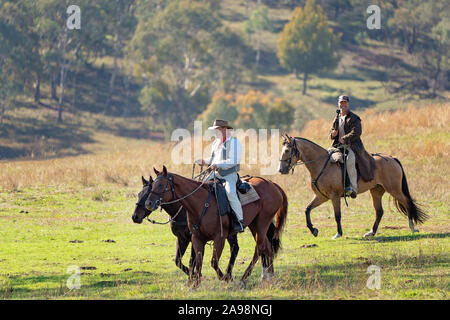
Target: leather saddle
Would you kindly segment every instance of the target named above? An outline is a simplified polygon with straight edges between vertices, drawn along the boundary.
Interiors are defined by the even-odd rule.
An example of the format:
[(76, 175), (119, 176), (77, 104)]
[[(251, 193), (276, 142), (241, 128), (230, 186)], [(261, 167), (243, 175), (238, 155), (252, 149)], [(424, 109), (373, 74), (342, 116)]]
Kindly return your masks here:
[(238, 179), (236, 185), (238, 191), (242, 194), (246, 194), (251, 188), (250, 184), (248, 182), (244, 181), (242, 181), (238, 173)]
[[(222, 216), (232, 211), (228, 199), (224, 185), (225, 181), (224, 179), (218, 178), (216, 176), (216, 183), (214, 187), (214, 181), (209, 183), (215, 195), (218, 204), (219, 210), (219, 214)], [(246, 181), (242, 181), (238, 174), (238, 179), (236, 184), (236, 188), (239, 193), (245, 194), (251, 189), (251, 185)]]
[[(209, 186), (215, 195), (218, 206), (218, 211), (220, 216), (224, 216), (228, 213), (231, 220), (232, 230), (239, 225), (237, 218), (232, 209), (229, 203), (225, 188), (224, 186), (225, 180), (216, 177), (216, 184), (212, 181), (209, 182)], [(251, 187), (247, 182), (243, 181), (238, 177), (238, 180), (236, 185), (238, 192), (243, 193), (243, 194), (249, 191)]]
[[(332, 159), (336, 161), (331, 161), (338, 163), (341, 169), (343, 178), (345, 175), (345, 181), (343, 181), (343, 187), (344, 189), (350, 186), (350, 180), (348, 175), (346, 171), (347, 171), (346, 167), (344, 166), (344, 162), (342, 158), (338, 160), (337, 159), (339, 158)], [(346, 150), (345, 155), (343, 155), (344, 151), (343, 148), (330, 148), (328, 151), (331, 157), (333, 153), (339, 152), (344, 156), (342, 157), (347, 157), (348, 155), (348, 150)], [(357, 181), (359, 181), (360, 177), (360, 169), (359, 171), (358, 163), (356, 163), (355, 168), (356, 166), (357, 176)]]

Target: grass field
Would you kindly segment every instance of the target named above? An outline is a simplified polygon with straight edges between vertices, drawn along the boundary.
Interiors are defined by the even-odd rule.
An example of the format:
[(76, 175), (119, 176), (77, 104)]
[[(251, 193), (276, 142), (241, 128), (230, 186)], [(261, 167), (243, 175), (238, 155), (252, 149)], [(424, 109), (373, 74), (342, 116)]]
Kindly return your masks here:
[[(271, 283), (261, 283), (259, 262), (245, 288), (240, 288), (239, 281), (253, 254), (254, 242), (248, 230), (239, 236), (240, 250), (234, 270), (235, 282), (228, 284), (219, 281), (209, 263), (212, 252), (210, 245), (206, 249), (202, 283), (198, 289), (187, 287), (187, 277), (174, 265), (175, 239), (168, 227), (148, 224), (136, 225), (130, 219), (141, 187), (140, 176), (150, 174), (153, 166), (160, 168), (165, 163), (171, 171), (190, 176), (192, 167), (185, 165), (171, 165), (170, 152), (172, 145), (140, 140), (98, 138), (108, 141), (110, 149), (88, 155), (37, 161), (0, 162), (0, 298), (8, 299), (212, 299), (448, 299), (450, 286), (450, 176), (448, 162), (450, 143), (448, 128), (450, 105), (432, 107), (377, 114), (369, 113), (362, 114), (365, 146), (370, 151), (396, 155), (403, 163), (412, 195), (423, 205), (430, 218), (425, 224), (419, 227), (420, 234), (411, 235), (406, 218), (396, 211), (388, 196), (384, 197), (385, 213), (376, 237), (368, 239), (362, 237), (372, 226), (375, 216), (369, 193), (362, 194), (355, 200), (349, 200), (349, 208), (343, 208), (343, 238), (331, 241), (336, 229), (331, 203), (327, 203), (312, 211), (313, 224), (320, 230), (315, 239), (306, 227), (303, 211), (312, 196), (309, 186), (310, 178), (306, 168), (298, 167), (294, 175), (275, 175), (267, 177), (280, 184), (288, 195), (289, 207), (287, 225), (282, 237), (282, 248), (274, 263), (276, 275)], [(329, 145), (326, 135), (328, 124), (326, 120), (317, 120), (308, 124), (301, 134), (325, 146)], [(365, 286), (370, 274), (366, 273), (370, 264), (381, 267), (381, 290), (370, 290)], [(70, 276), (66, 269), (71, 266), (81, 267), (81, 289), (69, 290), (65, 284)], [(224, 270), (230, 256), (227, 244), (220, 265)], [(244, 166), (242, 173), (259, 174), (256, 167)], [(157, 211), (152, 218), (164, 222), (168, 216)], [(188, 253), (183, 262), (188, 264)]]

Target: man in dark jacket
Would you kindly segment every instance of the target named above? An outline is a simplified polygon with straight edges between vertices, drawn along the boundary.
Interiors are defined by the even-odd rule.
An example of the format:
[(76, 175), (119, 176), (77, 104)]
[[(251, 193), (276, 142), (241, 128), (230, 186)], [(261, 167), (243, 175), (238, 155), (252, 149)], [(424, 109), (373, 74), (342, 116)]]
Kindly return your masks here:
[(342, 145), (347, 145), (348, 154), (346, 164), (347, 171), (351, 185), (345, 189), (345, 194), (355, 199), (357, 192), (357, 177), (356, 164), (357, 164), (362, 178), (366, 181), (371, 181), (374, 177), (375, 160), (366, 151), (360, 138), (362, 131), (361, 121), (360, 117), (349, 110), (349, 96), (341, 95), (338, 100), (339, 107), (341, 111), (333, 125), (331, 132), (331, 139), (333, 139), (333, 147), (338, 147)]

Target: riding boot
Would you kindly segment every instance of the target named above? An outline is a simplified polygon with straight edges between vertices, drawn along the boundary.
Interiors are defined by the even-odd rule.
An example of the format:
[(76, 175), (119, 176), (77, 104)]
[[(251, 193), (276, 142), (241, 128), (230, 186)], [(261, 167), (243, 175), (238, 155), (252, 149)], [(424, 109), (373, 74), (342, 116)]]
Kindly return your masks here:
[(234, 212), (234, 211), (230, 213), (234, 216), (231, 219), (231, 227), (230, 234), (233, 235), (239, 232), (239, 233), (244, 232), (245, 225), (244, 224), (243, 220), (239, 220)]

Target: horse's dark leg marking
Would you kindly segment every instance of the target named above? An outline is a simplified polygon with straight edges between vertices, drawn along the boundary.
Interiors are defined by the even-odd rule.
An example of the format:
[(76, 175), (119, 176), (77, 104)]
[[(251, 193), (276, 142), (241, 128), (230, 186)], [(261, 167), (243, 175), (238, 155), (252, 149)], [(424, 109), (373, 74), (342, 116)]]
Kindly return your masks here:
[(237, 235), (233, 235), (227, 239), (230, 246), (230, 251), (231, 253), (229, 262), (224, 279), (224, 280), (228, 282), (233, 280), (232, 273), (232, 272), (235, 262), (237, 256), (239, 251), (239, 247), (237, 237)]
[(212, 256), (211, 263), (212, 268), (216, 271), (219, 280), (223, 280), (224, 276), (219, 266), (219, 261), (224, 247), (225, 241), (226, 240), (219, 236), (214, 241), (213, 252)]
[(317, 236), (318, 234), (318, 229), (314, 228), (312, 223), (311, 221), (310, 214), (311, 210), (317, 207), (328, 200), (328, 199), (315, 195), (315, 197), (313, 199), (306, 208), (305, 212), (307, 225), (308, 228), (314, 236)]
[(372, 231), (368, 233), (364, 236), (372, 236), (376, 234), (378, 227), (383, 215), (384, 211), (382, 205), (382, 196), (384, 195), (385, 191), (385, 189), (380, 185), (378, 185), (370, 190), (374, 207), (376, 211), (376, 218), (373, 226), (371, 230)]
[[(256, 244), (255, 246), (254, 255), (251, 262), (250, 263), (243, 275), (241, 279), (241, 283), (244, 284), (245, 284), (247, 279), (250, 275), (255, 265), (259, 258), (258, 246)], [(256, 241), (256, 234), (253, 228), (254, 226), (254, 224), (249, 225), (249, 226), (254, 238), (255, 238)]]
[(180, 236), (177, 236), (177, 248), (175, 262), (177, 266), (178, 267), (185, 273), (189, 276), (189, 270), (182, 262), (182, 258), (188, 246), (190, 241), (189, 241), (184, 238)]
[(343, 235), (341, 224), (341, 201), (339, 196), (336, 196), (332, 198), (332, 202), (334, 210), (335, 218), (337, 225), (337, 234), (332, 238), (335, 239), (339, 237)]
[(201, 272), (204, 253), (205, 242), (199, 239), (194, 235), (192, 237), (192, 244), (194, 248), (195, 252), (195, 272), (193, 273), (194, 287), (198, 287), (201, 281)]

